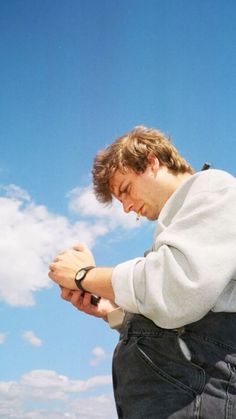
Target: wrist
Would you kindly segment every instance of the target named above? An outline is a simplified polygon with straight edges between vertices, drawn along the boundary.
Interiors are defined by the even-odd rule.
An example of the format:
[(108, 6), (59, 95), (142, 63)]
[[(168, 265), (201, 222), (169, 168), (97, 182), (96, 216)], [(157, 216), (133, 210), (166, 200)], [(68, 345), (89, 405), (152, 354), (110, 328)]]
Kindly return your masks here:
[(83, 292), (87, 292), (87, 290), (83, 287), (82, 282), (85, 278), (89, 271), (95, 268), (95, 266), (91, 265), (93, 266), (89, 266), (81, 268), (76, 272), (75, 276), (74, 281), (78, 289), (79, 289)]
[(83, 281), (83, 287), (89, 292), (100, 296), (113, 302), (114, 302), (114, 295), (112, 285), (112, 274), (113, 268), (109, 267), (96, 267), (93, 269), (89, 270), (89, 271)]

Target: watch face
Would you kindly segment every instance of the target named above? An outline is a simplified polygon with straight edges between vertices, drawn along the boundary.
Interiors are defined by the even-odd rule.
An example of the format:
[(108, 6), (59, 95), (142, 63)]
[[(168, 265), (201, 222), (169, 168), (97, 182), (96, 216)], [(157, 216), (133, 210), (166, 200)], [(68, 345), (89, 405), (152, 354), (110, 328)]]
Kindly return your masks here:
[(76, 279), (79, 280), (83, 279), (84, 275), (85, 277), (86, 271), (87, 270), (83, 269), (79, 271), (76, 276)]

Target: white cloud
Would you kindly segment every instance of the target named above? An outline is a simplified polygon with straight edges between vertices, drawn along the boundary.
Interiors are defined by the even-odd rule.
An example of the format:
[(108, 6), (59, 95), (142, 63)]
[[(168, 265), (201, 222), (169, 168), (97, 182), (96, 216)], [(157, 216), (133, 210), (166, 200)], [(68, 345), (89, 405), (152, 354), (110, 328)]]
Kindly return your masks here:
[(36, 335), (33, 331), (25, 331), (22, 335), (22, 336), (26, 342), (27, 342), (34, 346), (41, 346), (42, 344), (42, 340), (38, 337)]
[(117, 419), (117, 415), (115, 411), (115, 407), (113, 397), (113, 395), (104, 394), (100, 396), (77, 400), (71, 403), (71, 408), (73, 412), (75, 412), (73, 417), (69, 412), (67, 418), (90, 419)]
[(90, 361), (90, 365), (95, 366), (99, 364), (99, 363), (103, 361), (109, 356), (103, 348), (99, 346), (97, 346), (93, 348), (91, 352), (93, 356), (93, 357)]
[(127, 214), (123, 212), (122, 206), (120, 202), (115, 199), (110, 206), (105, 206), (98, 202), (96, 199), (92, 189), (92, 185), (87, 187), (83, 188), (78, 187), (73, 189), (69, 194), (70, 201), (69, 206), (70, 210), (74, 212), (87, 217), (89, 216), (98, 219), (103, 220), (107, 228), (107, 230), (114, 229), (118, 227), (129, 228), (134, 228), (140, 226), (137, 222), (135, 213), (131, 213)]
[[(113, 397), (111, 394), (111, 376), (98, 376), (92, 377), (87, 380), (72, 380), (51, 370), (34, 370), (23, 375), (19, 381), (0, 381), (0, 418), (4, 418), (9, 417), (18, 419), (22, 418), (40, 419), (44, 417), (51, 419), (73, 418), (77, 419), (109, 419), (116, 418)], [(91, 390), (103, 393), (93, 396), (85, 394)], [(40, 406), (32, 411), (27, 407), (33, 404)], [(106, 387), (109, 393), (104, 393)]]
[(6, 333), (1, 333), (0, 331), (0, 344), (3, 344), (5, 342), (6, 338)]
[(2, 188), (2, 196), (0, 196), (0, 253), (1, 257), (0, 270), (0, 299), (13, 306), (29, 306), (35, 304), (34, 293), (52, 285), (48, 277), (48, 265), (58, 252), (69, 247), (78, 242), (85, 242), (88, 246), (92, 247), (98, 237), (109, 233), (117, 227), (132, 228), (139, 226), (135, 219), (135, 214), (124, 215), (120, 205), (116, 204), (113, 209), (105, 208), (98, 203), (92, 193), (91, 187), (73, 189), (69, 194), (69, 208), (78, 213), (78, 221), (73, 223), (65, 216), (52, 213), (43, 205), (37, 205), (33, 202), (28, 193), (16, 185), (12, 185)]
[[(84, 381), (82, 380), (72, 380), (65, 376), (57, 374), (54, 370), (34, 370), (30, 372), (23, 375), (20, 382), (21, 386), (28, 391), (30, 387), (32, 390), (31, 398), (35, 398), (42, 398), (41, 397), (49, 399), (62, 399), (66, 398), (67, 394), (72, 393), (84, 392), (92, 388), (97, 387), (102, 385), (106, 385), (111, 383), (111, 377), (107, 375), (105, 376), (96, 376)], [(50, 389), (50, 392), (47, 390)]]

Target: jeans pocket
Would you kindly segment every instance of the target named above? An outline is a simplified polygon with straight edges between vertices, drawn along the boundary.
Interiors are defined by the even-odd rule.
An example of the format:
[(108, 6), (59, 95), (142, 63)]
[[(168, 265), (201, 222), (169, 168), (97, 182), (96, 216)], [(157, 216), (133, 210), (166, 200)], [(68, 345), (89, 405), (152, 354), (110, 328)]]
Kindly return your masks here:
[(205, 378), (205, 371), (200, 367), (192, 363), (188, 357), (184, 356), (178, 342), (177, 336), (173, 335), (165, 338), (142, 337), (137, 340), (136, 349), (139, 356), (145, 363), (147, 367), (155, 373), (158, 380), (165, 382), (179, 389), (192, 395), (201, 394), (204, 388), (206, 379)]

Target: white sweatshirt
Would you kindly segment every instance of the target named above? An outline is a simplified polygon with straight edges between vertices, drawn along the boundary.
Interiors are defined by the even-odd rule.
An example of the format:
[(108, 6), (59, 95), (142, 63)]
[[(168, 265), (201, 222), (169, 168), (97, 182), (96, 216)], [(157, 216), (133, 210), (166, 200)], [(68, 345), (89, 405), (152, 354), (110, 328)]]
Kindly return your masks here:
[(155, 235), (152, 249), (146, 257), (141, 257), (119, 264), (114, 268), (112, 280), (116, 303), (127, 311), (142, 314), (163, 328), (176, 328), (201, 319), (209, 310), (236, 312), (236, 178), (225, 172), (212, 169), (194, 174), (178, 188), (167, 201), (160, 214)]

